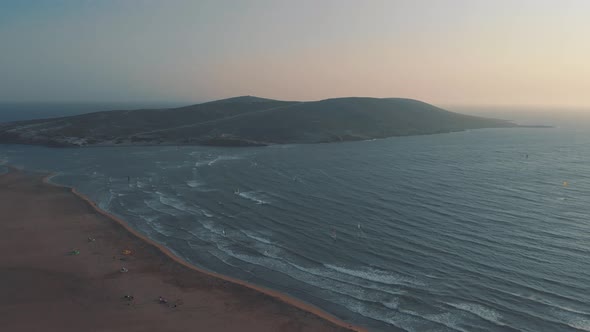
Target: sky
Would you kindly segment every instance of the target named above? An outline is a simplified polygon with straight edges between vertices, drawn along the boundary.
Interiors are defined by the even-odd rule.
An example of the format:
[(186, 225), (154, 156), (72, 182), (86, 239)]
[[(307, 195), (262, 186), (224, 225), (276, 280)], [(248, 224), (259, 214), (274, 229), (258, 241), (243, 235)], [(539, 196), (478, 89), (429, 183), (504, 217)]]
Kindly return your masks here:
[(439, 105), (464, 105), (590, 108), (590, 0), (341, 0), (191, 1), (169, 0), (164, 1), (18, 0), (0, 0), (0, 102), (89, 101), (112, 102), (162, 101), (195, 102), (241, 95), (249, 95), (288, 100), (315, 100), (343, 96), (408, 97)]

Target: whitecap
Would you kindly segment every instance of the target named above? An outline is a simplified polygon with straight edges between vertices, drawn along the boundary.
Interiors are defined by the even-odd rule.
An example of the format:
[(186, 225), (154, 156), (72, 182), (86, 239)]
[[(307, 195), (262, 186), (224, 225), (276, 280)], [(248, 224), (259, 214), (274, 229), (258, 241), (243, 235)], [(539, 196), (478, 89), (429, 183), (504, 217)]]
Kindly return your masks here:
[(139, 188), (144, 188), (150, 185), (148, 183), (137, 180), (136, 183), (136, 187)]
[(147, 221), (148, 225), (155, 231), (160, 234), (165, 235), (163, 236), (169, 237), (173, 235), (173, 232), (169, 230), (166, 229), (167, 227), (159, 223), (155, 222), (151, 222)]
[(193, 207), (186, 203), (176, 198), (163, 194), (159, 192), (155, 192), (159, 195), (159, 201), (163, 204), (171, 207), (182, 212), (190, 214), (202, 214), (201, 210), (195, 207)]
[(239, 196), (246, 199), (256, 202), (256, 204), (262, 205), (263, 204), (270, 204), (269, 202), (259, 197), (259, 193), (252, 191), (248, 192), (242, 192), (238, 193)]
[(177, 216), (177, 214), (166, 210), (167, 209), (162, 209), (162, 207), (157, 205), (159, 203), (161, 204), (159, 200), (151, 199), (152, 200), (145, 199), (144, 202), (145, 205), (149, 208), (157, 212), (169, 215), (175, 217)]
[(397, 310), (399, 306), (399, 299), (397, 298), (392, 298), (392, 299), (386, 302), (382, 302), (383, 305), (388, 308), (395, 310)]
[(268, 245), (272, 245), (272, 241), (270, 239), (264, 238), (254, 233), (247, 231), (242, 231), (246, 236), (257, 241)]
[(187, 186), (192, 187), (190, 188), (195, 188), (201, 186), (202, 184), (202, 183), (196, 180), (190, 180), (186, 182)]
[(552, 310), (554, 314), (553, 316), (557, 316), (560, 321), (569, 326), (579, 330), (586, 331), (590, 331), (590, 319), (581, 316), (582, 312), (569, 308), (559, 307), (562, 311), (556, 308)]
[(498, 325), (506, 325), (499, 320), (503, 317), (498, 312), (493, 309), (487, 307), (483, 305), (471, 303), (459, 303), (457, 304), (453, 303), (446, 303), (458, 309), (469, 312), (483, 319)]
[(580, 317), (577, 317), (573, 318), (569, 318), (566, 324), (574, 328), (585, 331), (590, 331), (590, 319), (588, 319)]
[(214, 223), (212, 222), (204, 222), (203, 221), (202, 226), (210, 232), (218, 235), (225, 236), (225, 231), (223, 228), (219, 227)]
[(363, 279), (386, 284), (393, 285), (408, 285), (425, 286), (424, 283), (415, 279), (397, 275), (393, 273), (388, 271), (380, 270), (373, 268), (364, 268), (354, 269), (328, 264), (324, 264), (324, 266), (335, 271), (352, 276)]
[(428, 321), (409, 315), (393, 311), (389, 309), (371, 308), (362, 302), (351, 299), (343, 300), (341, 304), (351, 311), (362, 316), (392, 325), (409, 332), (422, 331), (432, 331), (432, 327)]
[(214, 215), (203, 209), (201, 209), (201, 213), (206, 217), (210, 218), (214, 217)]
[[(445, 313), (433, 314), (423, 315), (424, 318), (429, 320), (443, 325), (454, 330), (465, 332), (470, 332), (459, 325), (460, 321), (459, 321), (457, 316), (449, 312), (443, 312)], [(417, 313), (414, 314), (418, 315)]]

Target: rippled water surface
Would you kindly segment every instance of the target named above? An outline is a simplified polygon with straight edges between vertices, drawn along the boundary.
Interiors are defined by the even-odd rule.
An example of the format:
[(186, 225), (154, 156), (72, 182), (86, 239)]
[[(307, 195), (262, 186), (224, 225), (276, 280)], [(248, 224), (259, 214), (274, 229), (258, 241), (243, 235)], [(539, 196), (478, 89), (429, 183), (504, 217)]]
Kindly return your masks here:
[(56, 149), (25, 146), (0, 146), (0, 160), (28, 169), (59, 172), (53, 181), (78, 188), (101, 206), (196, 265), (285, 292), (320, 307), (344, 319), (380, 331), (590, 331), (590, 133), (558, 129), (499, 129), (338, 144), (290, 145), (259, 148), (155, 147), (123, 148)]

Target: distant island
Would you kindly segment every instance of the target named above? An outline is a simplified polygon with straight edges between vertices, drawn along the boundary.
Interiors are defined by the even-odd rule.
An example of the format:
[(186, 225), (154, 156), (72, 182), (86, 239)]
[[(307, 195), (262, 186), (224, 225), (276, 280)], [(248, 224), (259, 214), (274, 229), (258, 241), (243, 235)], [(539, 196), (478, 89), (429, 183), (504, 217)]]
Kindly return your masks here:
[(58, 147), (81, 146), (187, 145), (240, 146), (260, 146), (291, 143), (321, 143), (364, 140), (397, 136), (420, 135), (455, 132), (469, 129), (513, 127), (519, 126), (512, 122), (454, 113), (417, 100), (398, 98), (370, 98), (358, 97), (338, 98), (306, 102), (274, 100), (250, 96), (243, 96), (177, 108), (106, 111), (58, 118), (23, 121), (0, 124), (0, 143), (34, 144)]

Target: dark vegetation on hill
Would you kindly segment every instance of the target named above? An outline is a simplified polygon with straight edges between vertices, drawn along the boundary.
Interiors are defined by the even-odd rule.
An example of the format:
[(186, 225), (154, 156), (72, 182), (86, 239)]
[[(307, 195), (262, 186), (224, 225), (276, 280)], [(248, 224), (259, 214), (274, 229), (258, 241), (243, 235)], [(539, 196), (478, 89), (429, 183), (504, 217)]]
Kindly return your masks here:
[(0, 124), (0, 143), (39, 144), (53, 146), (93, 146), (179, 144), (230, 146), (258, 146), (271, 144), (337, 142), (399, 136), (444, 133), (470, 129), (517, 126), (511, 122), (453, 113), (420, 101), (400, 98), (363, 98), (357, 97), (329, 99), (309, 102), (282, 101), (245, 96), (171, 109), (147, 109), (119, 111), (106, 111), (59, 118), (24, 121)]

